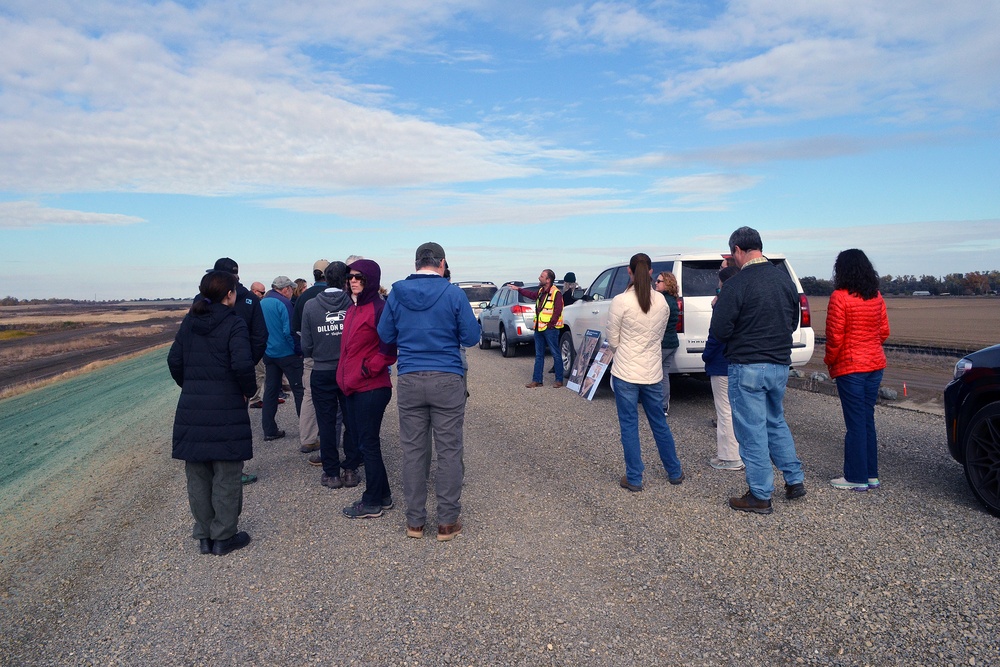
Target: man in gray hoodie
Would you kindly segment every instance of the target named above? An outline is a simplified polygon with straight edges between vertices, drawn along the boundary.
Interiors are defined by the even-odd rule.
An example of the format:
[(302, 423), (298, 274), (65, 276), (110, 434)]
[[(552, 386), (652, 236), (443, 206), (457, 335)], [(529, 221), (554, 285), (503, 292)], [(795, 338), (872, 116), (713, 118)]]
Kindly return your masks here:
[(326, 288), (306, 303), (302, 313), (301, 340), (303, 354), (314, 361), (310, 381), (320, 438), (320, 457), (323, 468), (321, 484), (332, 489), (357, 486), (360, 480), (357, 469), (361, 462), (361, 455), (349, 432), (344, 434), (343, 461), (339, 458), (340, 442), (340, 415), (345, 399), (336, 378), (340, 357), (344, 318), (352, 301), (349, 294), (342, 289), (348, 268), (343, 262), (334, 261), (325, 268)]

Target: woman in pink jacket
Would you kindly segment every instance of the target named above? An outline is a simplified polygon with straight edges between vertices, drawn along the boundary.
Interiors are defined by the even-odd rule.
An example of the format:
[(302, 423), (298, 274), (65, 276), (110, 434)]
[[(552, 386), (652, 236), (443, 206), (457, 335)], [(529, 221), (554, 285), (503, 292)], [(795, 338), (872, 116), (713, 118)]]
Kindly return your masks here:
[(338, 385), (345, 396), (344, 417), (349, 430), (353, 433), (364, 460), (366, 486), (361, 499), (344, 508), (342, 513), (349, 518), (377, 518), (393, 506), (390, 489), (381, 449), (380, 431), (385, 410), (391, 398), (392, 390), (389, 367), (397, 361), (396, 346), (382, 343), (376, 331), (385, 303), (380, 294), (381, 269), (373, 260), (359, 259), (348, 265), (347, 283), (349, 292), (356, 303), (348, 308), (343, 324), (341, 354), (336, 377)]
[(839, 253), (834, 266), (834, 290), (829, 302), (826, 323), (826, 350), (824, 361), (836, 383), (846, 425), (844, 475), (830, 481), (834, 488), (863, 492), (879, 486), (877, 447), (874, 410), (886, 360), (882, 345), (890, 333), (885, 303), (878, 290), (879, 276), (864, 252), (858, 249), (850, 249)]

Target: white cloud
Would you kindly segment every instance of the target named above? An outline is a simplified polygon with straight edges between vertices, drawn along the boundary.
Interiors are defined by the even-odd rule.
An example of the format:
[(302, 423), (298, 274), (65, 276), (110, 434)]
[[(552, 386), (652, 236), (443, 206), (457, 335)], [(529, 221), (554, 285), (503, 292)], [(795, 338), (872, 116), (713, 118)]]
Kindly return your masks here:
[(671, 193), (680, 195), (676, 201), (680, 204), (691, 204), (724, 200), (726, 195), (751, 188), (761, 181), (761, 177), (742, 174), (712, 173), (704, 173), (677, 177), (672, 177), (661, 179), (655, 182), (652, 188), (653, 192), (660, 192)]
[(137, 217), (117, 214), (96, 213), (43, 207), (32, 201), (18, 201), (14, 202), (0, 202), (0, 229), (25, 229), (56, 225), (64, 226), (73, 225), (112, 225), (116, 226), (138, 224), (146, 221)]

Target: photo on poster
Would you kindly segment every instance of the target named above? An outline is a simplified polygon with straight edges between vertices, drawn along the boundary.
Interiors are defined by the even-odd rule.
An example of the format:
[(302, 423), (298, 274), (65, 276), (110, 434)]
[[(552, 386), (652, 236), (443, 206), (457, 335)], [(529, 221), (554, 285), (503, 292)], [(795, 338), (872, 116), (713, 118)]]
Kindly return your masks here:
[(567, 379), (566, 385), (568, 389), (582, 394), (581, 389), (585, 376), (597, 349), (600, 338), (600, 332), (595, 330), (588, 329), (585, 334), (579, 350), (577, 350), (574, 364)]
[(587, 373), (579, 393), (588, 400), (592, 400), (594, 396), (602, 378), (613, 360), (614, 352), (606, 339), (601, 345), (594, 361)]

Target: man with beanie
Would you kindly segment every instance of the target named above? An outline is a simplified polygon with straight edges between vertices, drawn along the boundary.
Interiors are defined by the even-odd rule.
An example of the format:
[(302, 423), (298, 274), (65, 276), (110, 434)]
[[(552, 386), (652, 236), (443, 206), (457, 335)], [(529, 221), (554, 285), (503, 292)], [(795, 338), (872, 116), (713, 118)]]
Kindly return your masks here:
[(438, 541), (448, 541), (461, 532), (460, 511), (464, 471), (463, 456), (463, 431), (466, 399), (460, 347), (472, 347), (480, 341), (480, 328), (465, 293), (445, 278), (445, 251), (438, 243), (428, 242), (418, 247), (415, 256), (415, 273), (393, 285), (377, 327), (379, 338), (387, 344), (396, 344), (398, 351), (397, 408), (399, 417), (404, 489), (408, 538), (422, 538), (426, 519), (426, 500), (431, 451), (431, 430), (437, 454), (436, 478)]
[[(303, 361), (303, 399), (299, 417), (300, 452), (309, 453), (319, 449), (319, 433), (316, 415), (312, 399), (310, 378), (313, 367), (312, 359), (304, 354)], [(324, 272), (329, 263), (326, 259), (320, 259), (313, 264), (313, 272), (314, 284), (302, 292), (295, 301), (292, 316), (292, 331), (301, 337), (302, 329), (302, 317), (305, 305), (310, 300), (327, 288)]]
[(357, 469), (361, 462), (361, 454), (349, 433), (344, 433), (343, 460), (339, 457), (342, 415), (344, 396), (336, 377), (340, 359), (344, 319), (348, 308), (353, 303), (350, 297), (342, 288), (348, 268), (343, 262), (335, 261), (325, 266), (324, 281), (328, 286), (307, 303), (302, 313), (301, 343), (304, 356), (312, 366), (311, 391), (319, 431), (320, 459), (323, 469), (321, 484), (332, 489), (357, 486), (360, 482)]

